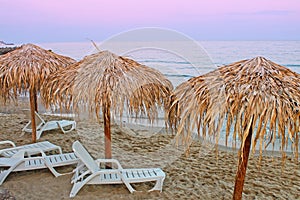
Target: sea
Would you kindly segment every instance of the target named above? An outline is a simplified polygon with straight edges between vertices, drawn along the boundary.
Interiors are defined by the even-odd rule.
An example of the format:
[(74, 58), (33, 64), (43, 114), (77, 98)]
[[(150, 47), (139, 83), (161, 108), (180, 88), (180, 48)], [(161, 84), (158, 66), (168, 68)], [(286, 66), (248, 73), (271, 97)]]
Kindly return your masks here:
[(119, 55), (128, 57), (148, 66), (159, 70), (169, 78), (175, 87), (182, 82), (192, 77), (206, 73), (220, 66), (246, 59), (250, 59), (259, 56), (264, 57), (276, 63), (284, 66), (300, 74), (300, 41), (153, 41), (149, 42), (133, 41), (112, 41), (96, 42), (88, 41), (90, 42), (66, 43), (46, 43), (40, 44), (43, 48), (50, 49), (57, 53), (71, 57), (78, 61), (82, 59), (86, 56), (104, 50), (108, 50)]
[[(54, 52), (74, 58), (78, 61), (82, 59), (86, 56), (104, 50), (108, 50), (119, 55), (125, 56), (135, 60), (140, 63), (158, 70), (162, 72), (172, 83), (174, 87), (187, 80), (193, 77), (201, 75), (213, 70), (220, 66), (246, 59), (250, 59), (259, 56), (263, 57), (288, 68), (300, 74), (300, 41), (200, 41), (186, 40), (184, 41), (113, 41), (93, 42), (93, 41), (74, 43), (44, 43), (39, 45), (46, 49), (50, 49)], [(133, 124), (147, 125), (147, 121), (143, 118), (138, 121), (123, 117), (123, 123), (127, 123), (127, 127)], [(162, 120), (156, 123), (156, 127), (164, 127), (164, 121)], [(220, 140), (224, 140), (225, 134), (223, 129)], [(291, 141), (287, 149), (291, 150)], [(280, 141), (278, 141), (277, 149), (280, 145)], [(154, 127), (153, 132), (157, 131)], [(160, 118), (163, 119), (163, 114)]]

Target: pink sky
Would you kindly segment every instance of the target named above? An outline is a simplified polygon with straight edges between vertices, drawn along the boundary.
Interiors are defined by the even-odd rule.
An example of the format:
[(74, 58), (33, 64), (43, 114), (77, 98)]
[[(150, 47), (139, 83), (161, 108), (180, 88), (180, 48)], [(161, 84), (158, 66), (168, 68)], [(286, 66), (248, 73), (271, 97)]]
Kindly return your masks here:
[(189, 36), (198, 40), (300, 40), (300, 0), (254, 0), (250, 1), (242, 0), (175, 0), (170, 1), (164, 0), (153, 0), (149, 1), (137, 0), (126, 0), (122, 1), (112, 0), (101, 1), (97, 0), (85, 0), (81, 1), (71, 0), (0, 0), (0, 25), (1, 29), (0, 36), (0, 40), (4, 40), (10, 42), (43, 42), (66, 41), (83, 41), (87, 38), (95, 38), (95, 40), (102, 40), (114, 34), (135, 28), (148, 27), (159, 27), (177, 30)]

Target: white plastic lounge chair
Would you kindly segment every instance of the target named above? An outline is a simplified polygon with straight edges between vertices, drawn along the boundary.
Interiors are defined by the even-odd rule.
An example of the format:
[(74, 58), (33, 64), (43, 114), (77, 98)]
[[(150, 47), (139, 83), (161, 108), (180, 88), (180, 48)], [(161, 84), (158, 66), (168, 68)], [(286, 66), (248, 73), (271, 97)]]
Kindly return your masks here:
[[(21, 150), (30, 150), (31, 148), (30, 154), (26, 156), (28, 156), (35, 155), (40, 153), (40, 151), (46, 152), (53, 151), (59, 151), (60, 155), (62, 152), (62, 151), (61, 147), (53, 144), (48, 141), (46, 141), (30, 144), (18, 146), (16, 146), (14, 142), (7, 140), (5, 141), (0, 141), (0, 145), (8, 144), (12, 146), (13, 147), (2, 149), (0, 149), (0, 155), (4, 157), (11, 157), (15, 154)], [(32, 149), (36, 149), (38, 151), (32, 151)]]
[(74, 153), (68, 153), (51, 155), (47, 155), (42, 151), (40, 151), (41, 155), (42, 156), (38, 156), (28, 157), (25, 155), (30, 154), (30, 151), (37, 151), (37, 149), (31, 149), (29, 150), (21, 150), (9, 158), (0, 158), (0, 169), (1, 167), (0, 176), (0, 185), (2, 184), (7, 177), (11, 172), (23, 171), (41, 169), (48, 168), (52, 173), (55, 177), (62, 175), (64, 175), (57, 172), (57, 171), (53, 168), (58, 167), (70, 165), (77, 164), (79, 160)]
[[(76, 127), (76, 122), (71, 120), (67, 120), (49, 121), (44, 121), (42, 117), (36, 112), (35, 113), (36, 119), (35, 117), (36, 125), (36, 138), (39, 139), (44, 131), (52, 130), (57, 129), (61, 129), (62, 132), (65, 133), (69, 132), (75, 129)], [(31, 125), (31, 121), (29, 121), (22, 130), (22, 131), (27, 132), (32, 132)], [(28, 114), (29, 110), (24, 110), (22, 111), (26, 112), (28, 116)], [(69, 127), (71, 128), (68, 128)]]
[[(74, 172), (75, 172), (71, 182), (73, 185), (72, 189), (70, 193), (70, 197), (74, 197), (85, 184), (119, 184), (124, 183), (128, 189), (131, 193), (136, 190), (129, 184), (143, 182), (156, 181), (155, 185), (150, 191), (158, 190), (161, 192), (162, 190), (163, 182), (165, 178), (165, 173), (159, 168), (151, 168), (129, 169), (123, 169), (119, 162), (114, 159), (100, 159), (94, 160), (84, 147), (82, 146), (80, 142), (76, 141), (73, 144), (73, 150), (76, 155), (80, 160)], [(104, 163), (111, 163), (112, 165), (116, 165), (117, 168), (107, 169), (100, 167), (106, 164)]]

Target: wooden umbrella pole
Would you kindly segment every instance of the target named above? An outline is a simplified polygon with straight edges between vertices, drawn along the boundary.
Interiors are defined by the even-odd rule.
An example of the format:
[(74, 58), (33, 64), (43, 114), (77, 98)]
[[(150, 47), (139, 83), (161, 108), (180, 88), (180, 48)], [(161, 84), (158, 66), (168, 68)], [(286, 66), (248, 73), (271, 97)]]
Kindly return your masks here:
[(30, 103), (31, 117), (32, 133), (32, 142), (35, 143), (36, 141), (36, 129), (35, 114), (35, 109), (36, 111), (35, 104), (35, 89), (30, 89), (29, 94), (30, 92)]
[(105, 141), (105, 157), (106, 159), (110, 159), (112, 158), (111, 145), (111, 133), (110, 116), (110, 107), (107, 103), (103, 108), (104, 121), (104, 125)]
[(242, 150), (242, 154), (240, 155), (237, 173), (236, 175), (234, 191), (233, 195), (233, 199), (236, 200), (240, 200), (242, 199), (242, 195), (245, 177), (246, 176), (246, 172), (248, 160), (251, 146), (251, 142), (253, 131), (253, 120), (249, 129), (249, 133), (246, 138), (244, 146)]
[(38, 111), (37, 98), (37, 93), (35, 89), (33, 90), (34, 96), (35, 110), (37, 113)]

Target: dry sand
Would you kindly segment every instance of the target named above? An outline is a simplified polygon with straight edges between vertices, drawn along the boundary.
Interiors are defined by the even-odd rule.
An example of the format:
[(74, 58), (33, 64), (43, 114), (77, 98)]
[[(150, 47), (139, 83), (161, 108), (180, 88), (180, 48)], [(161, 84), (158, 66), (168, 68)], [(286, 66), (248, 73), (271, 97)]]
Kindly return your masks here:
[[(113, 158), (118, 159), (124, 168), (153, 167), (161, 167), (166, 174), (162, 192), (145, 192), (152, 187), (152, 183), (134, 184), (138, 192), (130, 194), (124, 184), (114, 185), (87, 185), (81, 189), (74, 199), (174, 199), (231, 199), (233, 190), (237, 161), (237, 152), (219, 150), (217, 160), (213, 145), (200, 148), (199, 142), (194, 142), (191, 146), (190, 153), (187, 157), (183, 150), (175, 147), (173, 136), (164, 132), (163, 130), (159, 131), (149, 127), (122, 125), (124, 126), (112, 125), (112, 144)], [(257, 166), (258, 157), (251, 156), (248, 165), (243, 197), (245, 199), (300, 199), (300, 168), (299, 163), (287, 158), (283, 169), (280, 157), (264, 157), (260, 166)], [(68, 199), (71, 188), (71, 174), (56, 178), (46, 169), (11, 173), (0, 188), (9, 190), (17, 199)], [(103, 158), (104, 153), (103, 142), (103, 126), (95, 121), (77, 119), (77, 130), (64, 134), (59, 131), (50, 131), (43, 134), (40, 141), (48, 140), (62, 147), (64, 152), (72, 152), (71, 145), (75, 140), (79, 140), (95, 158)], [(22, 135), (21, 130), (27, 122), (26, 116), (18, 112), (18, 108), (11, 108), (0, 115), (0, 140), (12, 140), (18, 145), (26, 144), (31, 142), (31, 135), (27, 133)], [(62, 167), (59, 171), (65, 172), (72, 171), (73, 167)], [(52, 116), (42, 115), (46, 120), (62, 118)]]

